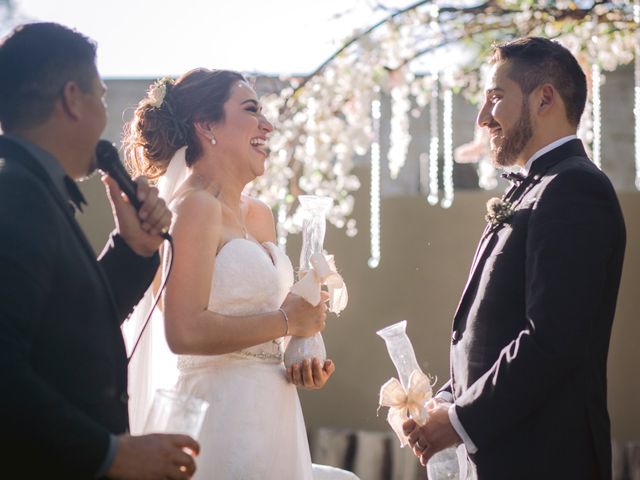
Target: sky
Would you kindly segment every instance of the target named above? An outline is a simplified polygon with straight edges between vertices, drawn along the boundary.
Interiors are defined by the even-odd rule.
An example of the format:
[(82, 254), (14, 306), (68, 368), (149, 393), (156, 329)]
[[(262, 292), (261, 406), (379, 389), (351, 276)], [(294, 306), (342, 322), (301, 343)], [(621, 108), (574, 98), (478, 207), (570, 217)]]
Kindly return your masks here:
[[(357, 29), (368, 26), (387, 14), (381, 10), (373, 11), (374, 0), (74, 0), (14, 0), (21, 19), (57, 22), (75, 28), (98, 42), (98, 68), (103, 78), (175, 76), (196, 67), (232, 69), (248, 72), (276, 74), (302, 74), (310, 72), (327, 58)], [(383, 2), (385, 6), (398, 8), (413, 3), (407, 0), (389, 0)]]

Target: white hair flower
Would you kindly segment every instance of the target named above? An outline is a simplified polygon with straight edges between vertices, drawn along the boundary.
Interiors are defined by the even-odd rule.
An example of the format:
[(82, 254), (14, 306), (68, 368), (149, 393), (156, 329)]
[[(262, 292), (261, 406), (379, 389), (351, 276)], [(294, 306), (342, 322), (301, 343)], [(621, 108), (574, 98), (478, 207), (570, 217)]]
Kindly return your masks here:
[(159, 108), (163, 104), (164, 100), (167, 90), (167, 83), (172, 80), (168, 78), (162, 78), (154, 83), (149, 89), (147, 95), (149, 99), (149, 103), (152, 107)]

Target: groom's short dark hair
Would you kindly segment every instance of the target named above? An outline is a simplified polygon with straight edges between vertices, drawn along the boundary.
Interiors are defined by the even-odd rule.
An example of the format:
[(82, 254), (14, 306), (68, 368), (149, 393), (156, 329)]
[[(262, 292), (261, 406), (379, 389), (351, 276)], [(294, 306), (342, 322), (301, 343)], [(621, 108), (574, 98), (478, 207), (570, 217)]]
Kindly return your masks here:
[(95, 65), (96, 51), (95, 43), (83, 35), (64, 26), (54, 23), (32, 23), (16, 27), (0, 44), (0, 123), (5, 131), (34, 127), (45, 121), (51, 114), (54, 104), (67, 82), (74, 81), (85, 92), (91, 91), (93, 80), (97, 74)]
[(570, 51), (557, 42), (540, 37), (525, 37), (508, 42), (494, 45), (490, 63), (509, 62), (510, 66), (508, 76), (519, 85), (524, 94), (528, 95), (537, 87), (549, 82), (559, 93), (565, 105), (566, 113), (568, 119), (572, 125), (577, 126), (584, 111), (587, 95), (587, 87), (585, 75), (577, 61)]

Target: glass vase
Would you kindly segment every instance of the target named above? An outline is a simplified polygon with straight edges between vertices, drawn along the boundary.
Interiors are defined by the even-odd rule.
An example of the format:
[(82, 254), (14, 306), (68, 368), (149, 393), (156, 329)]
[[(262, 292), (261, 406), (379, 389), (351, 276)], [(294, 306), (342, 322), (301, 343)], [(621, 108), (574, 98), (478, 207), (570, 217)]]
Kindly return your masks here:
[[(397, 371), (398, 377), (405, 390), (408, 389), (411, 373), (415, 370), (422, 372), (417, 361), (413, 347), (409, 338), (406, 333), (406, 328), (407, 322), (404, 320), (384, 328), (376, 332), (385, 342), (390, 357)], [(458, 480), (460, 477), (459, 459), (457, 455), (455, 446), (434, 454), (427, 465), (428, 475), (429, 480)], [(427, 405), (423, 405), (423, 411), (426, 411)]]
[(397, 371), (399, 380), (406, 391), (409, 386), (409, 380), (411, 373), (415, 370), (422, 372), (418, 364), (413, 347), (406, 333), (406, 328), (407, 322), (404, 320), (384, 328), (376, 332), (385, 342), (390, 357)]
[[(327, 196), (301, 195), (299, 199), (304, 215), (302, 234), (303, 236), (299, 267), (299, 276), (303, 275), (312, 268), (310, 259), (313, 254), (324, 251), (324, 240), (326, 228), (326, 216), (333, 203), (333, 199)], [(318, 358), (323, 364), (326, 359), (326, 350), (322, 336), (319, 332), (310, 337), (291, 337), (284, 355), (284, 363), (287, 368), (294, 364), (299, 364), (305, 359)]]

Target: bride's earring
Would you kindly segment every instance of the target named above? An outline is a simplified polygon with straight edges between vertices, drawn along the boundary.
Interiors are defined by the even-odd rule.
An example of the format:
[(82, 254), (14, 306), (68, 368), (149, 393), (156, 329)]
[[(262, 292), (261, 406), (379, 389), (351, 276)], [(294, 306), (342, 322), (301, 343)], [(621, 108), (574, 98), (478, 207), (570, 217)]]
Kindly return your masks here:
[(210, 141), (212, 145), (216, 145), (217, 143), (217, 142), (214, 136), (212, 135), (214, 134), (211, 134)]

